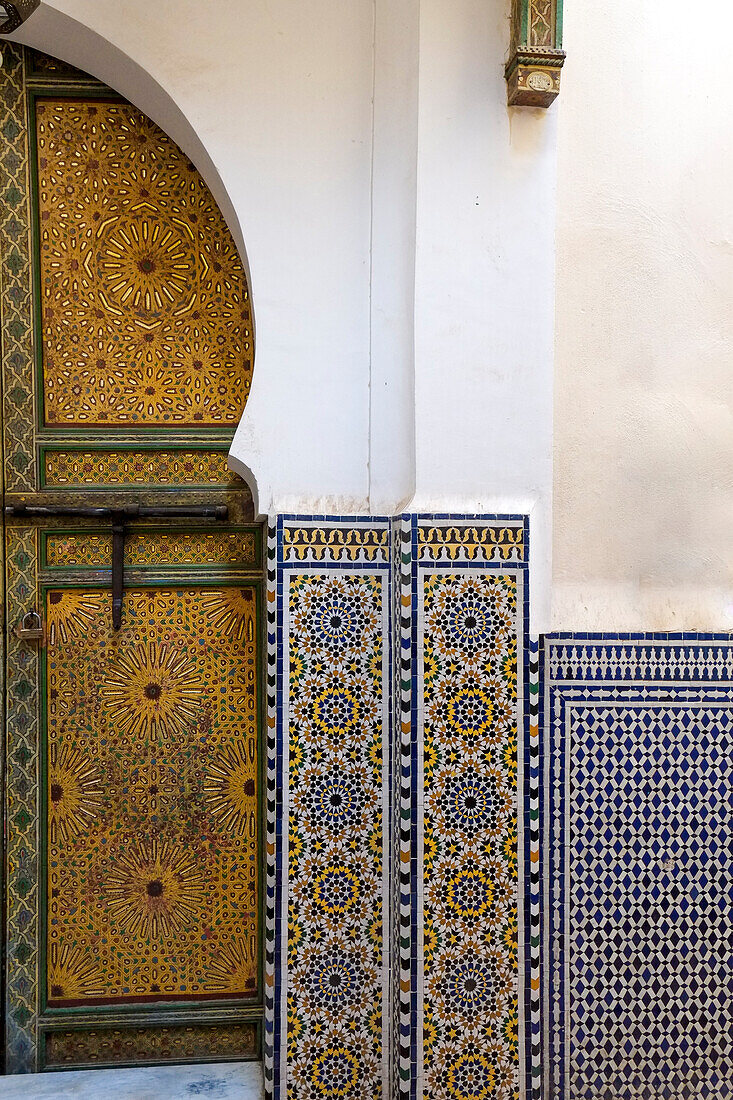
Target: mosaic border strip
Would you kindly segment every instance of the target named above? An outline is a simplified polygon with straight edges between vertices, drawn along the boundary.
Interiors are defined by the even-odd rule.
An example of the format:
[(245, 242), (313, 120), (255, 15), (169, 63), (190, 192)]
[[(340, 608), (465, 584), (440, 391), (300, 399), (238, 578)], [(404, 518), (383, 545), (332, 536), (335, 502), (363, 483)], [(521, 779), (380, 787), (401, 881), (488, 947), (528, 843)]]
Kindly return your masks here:
[[(569, 1087), (572, 1028), (569, 999), (570, 990), (571, 864), (566, 838), (571, 819), (567, 788), (571, 758), (567, 706), (605, 706), (621, 711), (640, 707), (673, 708), (724, 704), (728, 711), (733, 704), (733, 637), (729, 634), (666, 633), (662, 634), (551, 634), (543, 639), (541, 662), (542, 688), (540, 710), (543, 768), (541, 816), (542, 828), (541, 872), (543, 909), (543, 969), (542, 992), (544, 1062), (544, 1094), (563, 1100), (570, 1097)], [(639, 1095), (629, 1083), (620, 1082), (626, 1096)], [(731, 1095), (724, 1081), (715, 1095)], [(669, 1091), (670, 1097), (685, 1094)]]
[[(284, 516), (285, 523), (282, 532), (282, 544), (281, 559), (283, 564), (322, 564), (326, 565), (351, 564), (389, 564), (389, 528), (387, 519), (377, 517), (372, 521), (357, 518), (351, 519), (340, 517), (304, 517)], [(382, 526), (375, 525), (377, 520)]]
[[(412, 652), (413, 734), (418, 752), (421, 756), (421, 723), (416, 712), (420, 689), (419, 627), (422, 615), (419, 577), (426, 571), (458, 573), (464, 570), (491, 570), (499, 573), (513, 571), (524, 575), (518, 593), (521, 612), (517, 627), (518, 658), (517, 729), (518, 774), (517, 779), (517, 799), (522, 798), (524, 789), (523, 758), (527, 727), (527, 715), (523, 706), (523, 690), (526, 684), (525, 646), (529, 631), (528, 573), (527, 566), (529, 547), (528, 519), (523, 516), (452, 516), (442, 514), (433, 516), (412, 516)], [(494, 553), (495, 540), (469, 535), (469, 530), (499, 524), (521, 530), (523, 552), (514, 554), (511, 562)], [(518, 820), (518, 868), (517, 883), (519, 974), (523, 974), (524, 958), (524, 850), (524, 807), (517, 802)], [(433, 1094), (426, 1092), (421, 1039), (425, 981), (421, 966), (417, 978), (418, 1025), (413, 1031), (415, 1078), (415, 1097), (426, 1099)], [(422, 862), (424, 821), (421, 812), (421, 793), (417, 789), (414, 810), (420, 832), (417, 849), (419, 882), (417, 892), (415, 936), (418, 960), (422, 960)], [(456, 541), (452, 532), (461, 527), (466, 530), (467, 540), (475, 543), (475, 551), (454, 555), (426, 547), (427, 537), (418, 533), (429, 529), (434, 542), (439, 542), (442, 529), (452, 542)], [(515, 1077), (520, 1096), (526, 1094), (523, 1068), (525, 1045), (524, 977), (517, 985), (519, 1020), (519, 1046)], [(415, 776), (419, 788), (422, 765), (418, 759)]]
[[(277, 748), (276, 787), (278, 794), (276, 834), (277, 863), (281, 871), (277, 885), (274, 939), (274, 978), (273, 1005), (265, 1025), (269, 1029), (272, 1018), (272, 1071), (266, 1065), (268, 1097), (304, 1096), (310, 1088), (299, 1064), (295, 1066), (287, 1048), (287, 991), (293, 985), (294, 967), (284, 967), (288, 952), (289, 887), (286, 855), (289, 839), (287, 820), (291, 808), (286, 777), (289, 765), (287, 678), (290, 672), (288, 655), (290, 627), (289, 600), (291, 577), (380, 577), (383, 591), (382, 623), (385, 669), (389, 669), (390, 578), (389, 521), (380, 517), (327, 517), (279, 516), (274, 529), (276, 541), (275, 580), (276, 602), (275, 619), (276, 655), (270, 654), (270, 667), (275, 669), (275, 690), (270, 697), (277, 702), (275, 721)], [(360, 1081), (360, 1088), (377, 1089), (385, 1098), (389, 1095), (388, 956), (383, 947), (381, 993), (381, 1052), (379, 1060), (381, 1082)], [(389, 859), (389, 776), (385, 756), (381, 802), (383, 819), (382, 856), (383, 941), (389, 943), (389, 896), (384, 877)], [(383, 752), (387, 753), (391, 691), (391, 677), (385, 674), (383, 682)], [(317, 1065), (320, 1074), (330, 1057), (326, 1047), (319, 1055), (314, 1048), (311, 1069)], [(335, 1078), (331, 1088), (346, 1087), (348, 1096), (353, 1093), (354, 1082), (339, 1086)]]
[(414, 735), (412, 679), (412, 530), (409, 518), (404, 516), (392, 521), (393, 608), (393, 668), (394, 678), (392, 743), (393, 765), (393, 793), (392, 820), (394, 851), (391, 873), (393, 882), (392, 907), (394, 925), (392, 1001), (393, 1023), (392, 1095), (400, 1100), (411, 1100), (415, 1097), (416, 1081), (414, 1071), (414, 1036), (417, 1025), (417, 911), (412, 862), (417, 840), (417, 817), (413, 806), (416, 742)]
[[(125, 544), (125, 567), (152, 570), (184, 567), (229, 568), (253, 571), (260, 568), (258, 562), (260, 541), (254, 529), (219, 532), (208, 529), (182, 531), (168, 528), (164, 530), (150, 529), (128, 533)], [(54, 569), (77, 568), (110, 569), (112, 560), (112, 535), (84, 531), (62, 530), (41, 533), (41, 567)]]
[(529, 638), (526, 652), (527, 670), (525, 697), (526, 704), (525, 757), (524, 806), (524, 908), (525, 920), (524, 943), (525, 958), (524, 987), (526, 1027), (525, 1066), (527, 1100), (541, 1100), (542, 1082), (541, 1011), (541, 906), (540, 853), (541, 837), (540, 804), (541, 765), (539, 711), (540, 707), (540, 663), (539, 640)]
[(41, 1063), (44, 1070), (80, 1069), (83, 1065), (104, 1068), (149, 1065), (257, 1060), (260, 1044), (258, 1022), (215, 1024), (198, 1022), (154, 1027), (117, 1025), (88, 1028), (71, 1027), (64, 1029), (44, 1030), (41, 1035)]
[[(5, 996), (6, 1073), (28, 1073), (37, 1070), (39, 928), (39, 870), (38, 857), (40, 838), (38, 795), (39, 755), (39, 653), (33, 645), (19, 640), (12, 629), (7, 631), (6, 698), (6, 870), (8, 886), (6, 925), (6, 973)], [(15, 609), (18, 617), (38, 604), (36, 584), (37, 532), (34, 528), (8, 526), (6, 530), (7, 607)]]
[(173, 485), (191, 488), (207, 487), (218, 488), (237, 485), (237, 476), (227, 467), (227, 451), (223, 450), (170, 445), (159, 448), (127, 445), (115, 448), (83, 447), (70, 443), (63, 447), (59, 445), (41, 447), (41, 480), (43, 488), (74, 489), (82, 488), (88, 490), (110, 488), (119, 489)]
[(33, 318), (31, 260), (31, 226), (27, 136), (28, 132), (23, 47), (7, 42), (3, 46), (3, 62), (0, 74), (0, 177), (3, 183), (0, 193), (0, 234), (2, 238), (2, 285), (0, 289), (0, 312), (2, 317), (3, 427), (6, 491), (33, 491), (36, 487), (37, 470), (34, 443), (35, 374), (33, 352)]
[(487, 564), (493, 562), (521, 562), (526, 560), (527, 547), (523, 525), (509, 522), (511, 517), (498, 517), (492, 522), (489, 517), (453, 518), (447, 521), (438, 516), (432, 517), (420, 517), (417, 532), (416, 558), (422, 564), (432, 563), (449, 565), (463, 563)]
[(278, 616), (277, 557), (277, 526), (269, 525), (267, 534), (266, 599), (266, 759), (265, 794), (266, 818), (265, 827), (266, 849), (265, 904), (265, 964), (264, 979), (265, 1007), (263, 1041), (263, 1069), (267, 1096), (274, 1096), (277, 1082), (276, 1044), (280, 1031), (279, 1000), (280, 971), (278, 949), (280, 928), (282, 865), (282, 814), (281, 731), (278, 720), (278, 653), (277, 640), (280, 624)]

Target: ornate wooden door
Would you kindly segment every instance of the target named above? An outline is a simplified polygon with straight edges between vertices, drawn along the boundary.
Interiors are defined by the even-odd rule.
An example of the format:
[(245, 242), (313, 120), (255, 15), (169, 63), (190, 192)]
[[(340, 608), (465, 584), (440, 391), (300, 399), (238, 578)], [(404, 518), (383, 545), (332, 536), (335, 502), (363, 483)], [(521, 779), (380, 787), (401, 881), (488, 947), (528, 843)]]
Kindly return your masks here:
[(209, 190), (181, 150), (139, 111), (87, 76), (39, 54), (6, 44), (0, 79), (0, 186), (5, 594), (5, 1070), (259, 1057), (262, 986), (260, 941), (261, 869), (259, 721), (262, 545), (247, 487), (226, 469), (226, 451), (247, 397), (253, 363), (247, 283), (234, 243)]

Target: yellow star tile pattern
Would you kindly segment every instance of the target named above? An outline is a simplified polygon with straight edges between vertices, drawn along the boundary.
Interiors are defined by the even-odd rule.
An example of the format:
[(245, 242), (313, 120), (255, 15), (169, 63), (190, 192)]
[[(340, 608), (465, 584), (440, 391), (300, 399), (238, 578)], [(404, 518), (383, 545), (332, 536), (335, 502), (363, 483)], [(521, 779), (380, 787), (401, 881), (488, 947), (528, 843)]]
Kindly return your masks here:
[(518, 1100), (517, 907), (517, 578), (475, 570), (458, 573), (434, 573), (424, 578), (423, 603), (424, 638), (422, 675), (424, 716), (423, 781), (424, 964), (423, 1051), (426, 1096), (434, 1100), (466, 1100), (480, 1097), (495, 1100)]
[(38, 161), (44, 421), (47, 427), (236, 426), (244, 407), (251, 382), (253, 351), (248, 287), (236, 246), (208, 187), (180, 149), (134, 106), (117, 101), (40, 97), (35, 104), (35, 125)]
[(322, 1100), (327, 1097), (372, 1100), (382, 1096), (381, 1069), (382, 1047), (383, 833), (382, 810), (384, 775), (382, 731), (384, 688), (383, 579), (377, 574), (333, 571), (321, 574), (295, 574), (290, 579), (289, 698), (289, 773), (290, 797), (288, 853), (288, 1095), (303, 1100)]
[(109, 592), (96, 590), (54, 589), (47, 593), (48, 648), (47, 653), (47, 1002), (52, 1007), (181, 999), (258, 998), (258, 900), (256, 604), (254, 588), (190, 588), (127, 590), (122, 630), (112, 632)]

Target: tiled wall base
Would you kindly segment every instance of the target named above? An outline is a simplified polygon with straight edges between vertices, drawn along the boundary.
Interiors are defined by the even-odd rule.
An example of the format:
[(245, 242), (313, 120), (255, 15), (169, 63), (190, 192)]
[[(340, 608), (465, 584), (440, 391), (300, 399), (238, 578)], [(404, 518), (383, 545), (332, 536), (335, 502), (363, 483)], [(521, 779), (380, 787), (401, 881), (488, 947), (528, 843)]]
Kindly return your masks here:
[(525, 637), (527, 533), (522, 517), (414, 517), (412, 521), (412, 590), (411, 594), (413, 723), (416, 736), (415, 813), (417, 825), (417, 882), (415, 943), (417, 947), (417, 1014), (415, 1062), (413, 1072), (415, 1095), (422, 1100), (453, 1100), (482, 1096), (511, 1100), (519, 1094), (518, 871), (518, 740), (523, 728), (523, 641)]
[(730, 857), (733, 718), (733, 649), (730, 636), (600, 636), (550, 637), (544, 641), (543, 746), (545, 773), (543, 817), (545, 1100), (722, 1100), (733, 1095), (733, 1016), (730, 993), (733, 928)]
[(270, 724), (274, 753), (270, 757), (271, 801), (277, 818), (270, 835), (277, 872), (272, 878), (268, 919), (269, 952), (266, 1084), (269, 1096), (292, 1100), (375, 1099), (388, 1096), (387, 1044), (383, 1039), (387, 1018), (389, 964), (383, 947), (389, 919), (386, 879), (389, 808), (389, 530), (387, 521), (280, 517), (270, 540)]
[(517, 793), (528, 730), (524, 722), (528, 528), (523, 517), (404, 516), (395, 518), (281, 517), (271, 531), (269, 568), (268, 855), (266, 1089), (276, 1100), (392, 1100), (509, 1100), (526, 1095), (523, 1047), (524, 999), (518, 977), (521, 948), (532, 939), (517, 903), (525, 853), (533, 847), (517, 814)]
[(733, 942), (729, 884), (733, 653), (730, 636), (556, 636), (531, 644), (527, 630), (527, 528), (522, 517), (404, 516), (394, 520), (282, 516), (270, 532), (268, 580), (268, 827), (266, 1093), (274, 1100), (674, 1100), (733, 1100), (733, 1031), (728, 990)]

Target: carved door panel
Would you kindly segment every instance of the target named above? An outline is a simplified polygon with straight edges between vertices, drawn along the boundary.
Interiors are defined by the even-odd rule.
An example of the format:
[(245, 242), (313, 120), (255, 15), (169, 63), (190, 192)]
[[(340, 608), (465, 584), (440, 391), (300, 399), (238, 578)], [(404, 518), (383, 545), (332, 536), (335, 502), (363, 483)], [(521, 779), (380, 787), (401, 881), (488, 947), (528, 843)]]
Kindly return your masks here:
[(253, 523), (250, 491), (226, 467), (226, 453), (249, 390), (252, 362), (248, 290), (236, 247), (209, 191), (184, 154), (144, 115), (84, 74), (20, 47), (6, 46), (0, 78), (0, 188), (5, 596), (5, 1052), (7, 1073), (74, 1066), (259, 1057), (262, 1007), (260, 769), (261, 528)]

